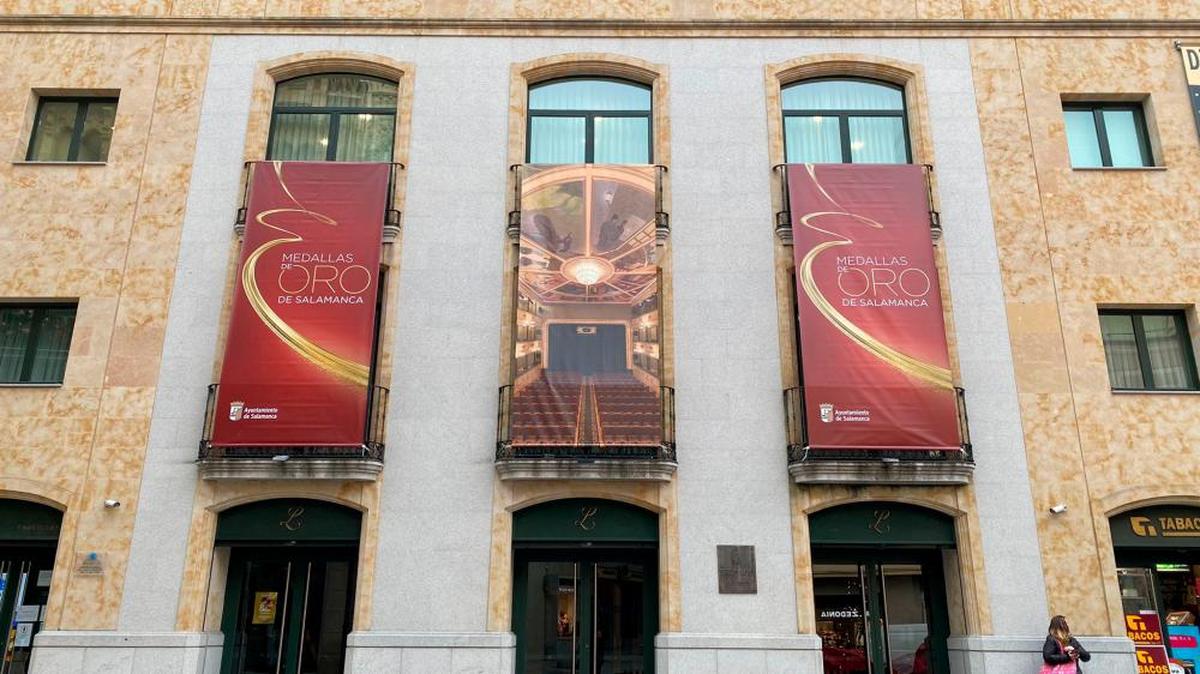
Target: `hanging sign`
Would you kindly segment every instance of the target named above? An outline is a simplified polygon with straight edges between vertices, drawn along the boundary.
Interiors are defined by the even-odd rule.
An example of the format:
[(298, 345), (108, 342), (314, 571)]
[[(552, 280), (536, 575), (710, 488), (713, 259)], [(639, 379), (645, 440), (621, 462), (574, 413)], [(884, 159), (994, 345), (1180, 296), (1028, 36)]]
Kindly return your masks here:
[(390, 165), (377, 163), (312, 162), (260, 162), (253, 165), (245, 235), (216, 408), (212, 441), (213, 446), (354, 446), (363, 444), (374, 339), (380, 251)]
[(1169, 658), (1164, 643), (1159, 615), (1154, 611), (1142, 611), (1137, 613), (1129, 613), (1125, 615), (1125, 623), (1128, 638), (1134, 642), (1138, 669), (1138, 674), (1169, 674)]
[(657, 446), (663, 441), (659, 378), (659, 287), (655, 245), (657, 186), (657, 169), (651, 166), (565, 165), (524, 167), (521, 182), (520, 254), (518, 263), (517, 332), (511, 430), (513, 446), (574, 447)]
[(1181, 45), (1180, 49), (1186, 77), (1189, 96), (1198, 133), (1200, 135), (1200, 46)]
[(787, 172), (794, 241), (801, 357), (809, 448), (816, 449), (893, 450), (960, 450), (956, 395), (952, 381), (937, 268), (934, 259), (924, 168), (913, 165), (835, 165), (788, 165)]

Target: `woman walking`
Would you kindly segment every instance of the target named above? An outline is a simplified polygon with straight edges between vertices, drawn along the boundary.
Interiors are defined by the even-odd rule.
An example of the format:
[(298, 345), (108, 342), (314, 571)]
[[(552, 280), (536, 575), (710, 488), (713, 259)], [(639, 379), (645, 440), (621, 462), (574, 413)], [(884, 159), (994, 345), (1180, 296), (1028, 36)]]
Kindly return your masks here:
[(1046, 640), (1043, 647), (1043, 659), (1045, 664), (1042, 669), (1042, 674), (1075, 674), (1081, 671), (1080, 662), (1088, 662), (1091, 656), (1071, 634), (1066, 618), (1061, 615), (1056, 615), (1051, 619)]

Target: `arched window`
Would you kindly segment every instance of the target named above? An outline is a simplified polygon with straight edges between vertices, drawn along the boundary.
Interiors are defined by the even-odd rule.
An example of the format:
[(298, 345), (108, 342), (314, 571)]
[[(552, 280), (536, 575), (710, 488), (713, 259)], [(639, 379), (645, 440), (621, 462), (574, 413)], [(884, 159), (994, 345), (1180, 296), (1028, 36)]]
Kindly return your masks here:
[(320, 74), (281, 81), (276, 88), (267, 158), (274, 160), (308, 160), (390, 162), (392, 158), (398, 86), (395, 82), (357, 74)]
[(807, 80), (785, 87), (782, 91), (786, 161), (790, 163), (906, 163), (911, 162), (903, 87), (871, 80), (838, 78)]
[(621, 80), (597, 78), (570, 78), (534, 85), (529, 92), (529, 117), (527, 133), (527, 162), (538, 164), (614, 163), (621, 164), (649, 164), (652, 160), (651, 137), (651, 89), (647, 86)]

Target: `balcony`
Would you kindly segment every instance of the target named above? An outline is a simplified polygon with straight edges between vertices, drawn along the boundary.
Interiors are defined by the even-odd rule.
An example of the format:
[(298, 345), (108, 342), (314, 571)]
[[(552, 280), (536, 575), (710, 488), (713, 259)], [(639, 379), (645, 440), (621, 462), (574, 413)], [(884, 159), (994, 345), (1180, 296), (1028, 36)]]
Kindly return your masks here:
[[(382, 226), (382, 239), (384, 243), (394, 242), (400, 233), (402, 217), (401, 211), (397, 207), (397, 188), (401, 174), (406, 169), (403, 164), (396, 162), (391, 162), (388, 183), (385, 217)], [(241, 203), (236, 213), (234, 225), (235, 232), (239, 237), (244, 235), (246, 221), (248, 213), (248, 201), (250, 193), (250, 185), (256, 164), (268, 163), (265, 161), (248, 161), (243, 164), (242, 175)]]
[(954, 450), (884, 449), (819, 449), (810, 446), (805, 412), (806, 404), (803, 386), (784, 390), (784, 397), (789, 473), (795, 483), (802, 484), (827, 484), (960, 485), (969, 483), (974, 470), (974, 463), (964, 391), (961, 387), (954, 388), (957, 407), (958, 434), (962, 445)]
[(218, 444), (213, 441), (220, 384), (211, 384), (208, 389), (202, 437), (199, 444), (198, 463), (202, 479), (292, 479), (358, 481), (375, 481), (382, 470), (384, 454), (384, 429), (389, 393), (386, 387), (376, 386), (369, 388), (367, 399), (367, 411), (361, 444), (313, 445), (291, 444), (249, 445)]
[(675, 472), (674, 391), (663, 378), (661, 271), (657, 256), (668, 235), (668, 217), (663, 208), (665, 166), (574, 164), (570, 165), (520, 165), (512, 167), (513, 197), (506, 227), (516, 256), (511, 333), (511, 366), (508, 380), (499, 390), (496, 460), (497, 472), (505, 480), (570, 479), (668, 481)]

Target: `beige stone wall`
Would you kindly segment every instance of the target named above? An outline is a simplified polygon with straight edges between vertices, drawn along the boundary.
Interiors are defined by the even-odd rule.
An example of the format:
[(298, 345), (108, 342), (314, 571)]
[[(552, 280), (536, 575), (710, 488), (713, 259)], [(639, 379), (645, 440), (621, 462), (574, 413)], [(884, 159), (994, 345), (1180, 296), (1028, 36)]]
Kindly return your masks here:
[(267, 18), (300, 17), (386, 17), (394, 19), (598, 19), (652, 21), (673, 20), (933, 20), (992, 19), (1040, 20), (1073, 19), (1193, 19), (1200, 15), (1200, 0), (963, 0), (859, 0), (855, 2), (831, 2), (823, 0), (615, 0), (103, 0), (0, 0), (0, 14), (25, 15), (108, 15), (113, 16)]
[[(206, 36), (6, 34), (0, 42), (0, 139), (9, 144), (0, 156), (0, 299), (78, 299), (79, 307), (63, 386), (29, 388), (0, 387), (0, 496), (48, 502), (65, 511), (46, 624), (51, 629), (102, 629), (115, 627), (135, 514), (197, 127), (210, 43)], [(35, 90), (120, 91), (120, 98), (110, 153), (105, 165), (55, 165), (22, 163), (36, 105)], [(72, 572), (77, 554), (100, 552), (105, 569), (102, 576), (79, 576)], [(103, 501), (112, 498), (123, 503), (119, 509), (104, 510)]]
[[(1123, 394), (1110, 391), (1097, 313), (1098, 306), (1153, 305), (1192, 308), (1200, 294), (1197, 270), (1195, 175), (1200, 168), (1197, 135), (1179, 56), (1169, 39), (1075, 39), (1054, 40), (1002, 39), (973, 41), (973, 64), (1034, 499), (1051, 613), (1068, 614), (1075, 632), (1124, 634), (1107, 516), (1147, 500), (1194, 500), (1200, 475), (1196, 397), (1185, 394)], [(1145, 98), (1162, 168), (1141, 170), (1073, 170), (1070, 165), (1061, 106), (1063, 96), (1130, 95)], [(1052, 516), (1047, 509), (1060, 502), (1069, 506), (1067, 512)]]

